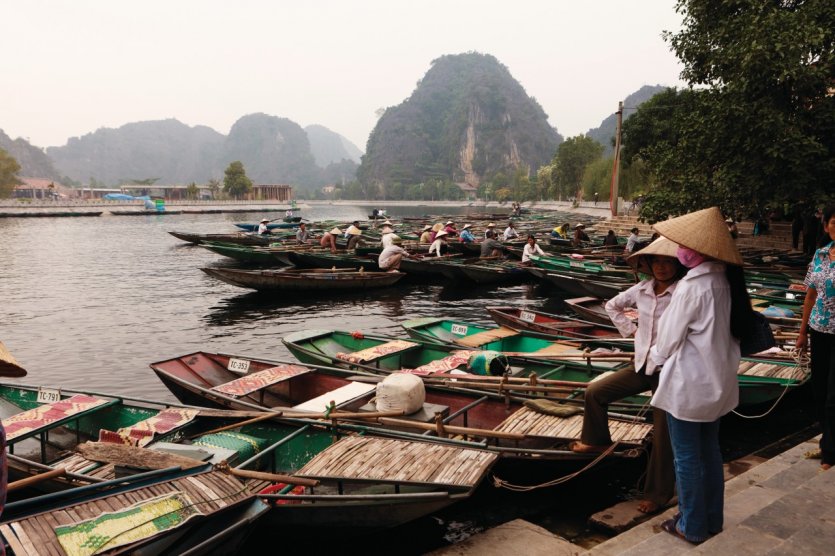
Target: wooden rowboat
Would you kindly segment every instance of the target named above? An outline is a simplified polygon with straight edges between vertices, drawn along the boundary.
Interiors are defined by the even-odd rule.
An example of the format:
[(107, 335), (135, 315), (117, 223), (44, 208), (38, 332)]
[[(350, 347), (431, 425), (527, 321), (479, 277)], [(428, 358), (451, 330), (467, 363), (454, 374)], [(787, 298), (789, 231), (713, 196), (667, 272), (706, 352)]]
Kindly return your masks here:
[(556, 315), (534, 310), (511, 307), (496, 306), (498, 307), (487, 307), (486, 310), (497, 324), (518, 330), (524, 330), (562, 339), (579, 339), (583, 340), (598, 339), (618, 339), (622, 337), (614, 326), (569, 317), (561, 315)]
[(327, 270), (323, 269), (246, 270), (218, 268), (200, 268), (203, 272), (226, 283), (239, 287), (265, 291), (357, 291), (393, 285), (406, 275), (398, 272), (368, 272), (344, 269)]
[[(564, 300), (565, 304), (573, 311), (587, 320), (597, 323), (609, 326), (613, 324), (608, 314), (605, 310), (605, 301), (596, 297), (585, 296), (583, 297), (573, 298)], [(637, 321), (637, 311), (635, 311), (633, 320)]]

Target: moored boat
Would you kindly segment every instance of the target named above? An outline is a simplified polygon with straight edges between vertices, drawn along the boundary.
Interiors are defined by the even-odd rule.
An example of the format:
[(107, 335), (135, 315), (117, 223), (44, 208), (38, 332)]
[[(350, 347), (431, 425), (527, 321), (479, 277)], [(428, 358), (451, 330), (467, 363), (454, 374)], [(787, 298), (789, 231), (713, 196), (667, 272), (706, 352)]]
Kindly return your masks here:
[(551, 314), (526, 308), (506, 307), (487, 307), (486, 310), (497, 324), (518, 330), (525, 330), (558, 338), (595, 339), (620, 339), (621, 335), (614, 326), (559, 315)]
[(362, 270), (346, 269), (314, 269), (248, 270), (221, 268), (200, 268), (208, 275), (235, 286), (263, 291), (315, 291), (319, 292), (338, 291), (359, 291), (393, 285), (406, 275), (398, 272), (366, 272)]

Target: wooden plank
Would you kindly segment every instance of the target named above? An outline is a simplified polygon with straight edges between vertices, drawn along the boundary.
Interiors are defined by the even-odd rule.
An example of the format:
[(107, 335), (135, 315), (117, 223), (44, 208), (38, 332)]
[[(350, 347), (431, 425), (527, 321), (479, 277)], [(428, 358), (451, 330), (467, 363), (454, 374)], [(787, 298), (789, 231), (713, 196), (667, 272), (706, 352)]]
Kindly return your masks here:
[(16, 537), (23, 546), (26, 552), (34, 556), (38, 556), (39, 554), (35, 543), (33, 543), (24, 527), (23, 522), (19, 522), (11, 523), (10, 525), (14, 531)]
[(0, 534), (2, 534), (4, 538), (17, 556), (24, 556), (29, 554), (17, 537), (17, 536), (13, 528), (9, 524), (0, 525)]
[(121, 444), (96, 442), (86, 442), (76, 447), (80, 454), (89, 460), (150, 469), (163, 469), (176, 466), (187, 469), (203, 465), (203, 462), (183, 456), (161, 452), (154, 450)]

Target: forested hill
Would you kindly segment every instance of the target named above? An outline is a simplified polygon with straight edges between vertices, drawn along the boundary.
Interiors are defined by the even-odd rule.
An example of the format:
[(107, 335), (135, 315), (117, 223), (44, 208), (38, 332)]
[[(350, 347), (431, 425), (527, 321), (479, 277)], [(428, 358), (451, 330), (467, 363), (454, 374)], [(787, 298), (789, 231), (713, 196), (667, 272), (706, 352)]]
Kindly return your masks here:
[(61, 181), (61, 177), (53, 164), (51, 159), (39, 148), (32, 145), (23, 138), (18, 138), (13, 140), (2, 130), (0, 130), (0, 147), (8, 153), (17, 161), (21, 168), (17, 175), (24, 177), (32, 177), (45, 178), (57, 181)]
[[(597, 141), (604, 146), (604, 156), (609, 156), (614, 152), (613, 142), (616, 131), (616, 113), (613, 111), (609, 116), (604, 119), (599, 127), (591, 129), (586, 133), (586, 136)], [(631, 94), (624, 99), (624, 120), (635, 113), (635, 108), (642, 103), (650, 99), (654, 95), (667, 89), (667, 86), (657, 85), (652, 86), (646, 85), (635, 92)]]
[(388, 108), (381, 117), (369, 138), (366, 151), (357, 176), (364, 183), (420, 183), (432, 178), (468, 183), (473, 185), (500, 172), (511, 175), (517, 168), (525, 167), (534, 173), (538, 167), (549, 162), (562, 138), (548, 122), (544, 110), (511, 75), (508, 69), (492, 56), (477, 53), (442, 56), (435, 60), (410, 97), (398, 106)]
[[(343, 137), (321, 126), (313, 126), (316, 139), (310, 140), (306, 131), (289, 119), (259, 113), (241, 117), (232, 127), (228, 137), (205, 126), (189, 126), (174, 119), (130, 123), (115, 129), (104, 128), (78, 138), (71, 138), (65, 146), (48, 148), (48, 153), (62, 173), (79, 182), (87, 183), (92, 178), (107, 185), (116, 185), (127, 180), (159, 178), (158, 183), (166, 184), (203, 183), (212, 178), (222, 179), (224, 169), (234, 160), (242, 161), (248, 175), (255, 183), (288, 183), (298, 186), (316, 186), (354, 178), (358, 149)], [(324, 161), (320, 167), (315, 162), (313, 144)], [(321, 144), (340, 145), (342, 150), (321, 148)]]

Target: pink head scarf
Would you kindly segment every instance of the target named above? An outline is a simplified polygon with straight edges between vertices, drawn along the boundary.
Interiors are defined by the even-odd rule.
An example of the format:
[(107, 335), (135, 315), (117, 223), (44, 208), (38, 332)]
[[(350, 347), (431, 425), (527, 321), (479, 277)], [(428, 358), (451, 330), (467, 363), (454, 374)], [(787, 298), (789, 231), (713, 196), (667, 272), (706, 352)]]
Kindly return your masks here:
[(690, 269), (694, 268), (699, 265), (708, 258), (698, 252), (686, 247), (680, 245), (677, 250), (676, 256), (680, 263), (687, 268)]

